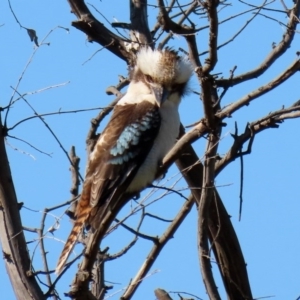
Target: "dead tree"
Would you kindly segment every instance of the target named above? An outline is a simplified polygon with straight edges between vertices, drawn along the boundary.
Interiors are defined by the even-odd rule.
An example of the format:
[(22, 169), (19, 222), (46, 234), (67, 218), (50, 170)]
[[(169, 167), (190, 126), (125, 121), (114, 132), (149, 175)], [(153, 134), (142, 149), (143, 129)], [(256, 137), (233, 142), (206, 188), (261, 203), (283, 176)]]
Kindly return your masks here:
[[(274, 44), (264, 61), (246, 72), (237, 74), (235, 65), (226, 78), (224, 69), (221, 77), (215, 71), (218, 65), (219, 51), (244, 33), (245, 28), (260, 16), (271, 19), (267, 12), (276, 11), (270, 6), (272, 2), (265, 1), (259, 6), (241, 1), (244, 9), (226, 19), (222, 18), (222, 11), (231, 9), (227, 1), (192, 1), (184, 5), (176, 1), (167, 2), (159, 0), (150, 6), (155, 10), (157, 21), (153, 28), (149, 27), (147, 10), (150, 4), (146, 1), (130, 0), (130, 23), (115, 22), (110, 24), (111, 30), (96, 18), (83, 0), (68, 0), (72, 13), (78, 18), (71, 24), (86, 35), (89, 42), (97, 43), (125, 62), (130, 67), (134, 65), (136, 53), (140, 47), (166, 48), (174, 36), (181, 36), (185, 43), (178, 50), (189, 57), (194, 66), (199, 89), (199, 99), (202, 103), (204, 115), (199, 115), (199, 121), (187, 130), (182, 124), (179, 140), (164, 160), (157, 177), (165, 173), (171, 165), (175, 163), (190, 189), (190, 194), (175, 217), (160, 237), (154, 237), (143, 234), (139, 229), (147, 212), (142, 204), (137, 206), (142, 212), (140, 223), (134, 230), (118, 219), (118, 213), (123, 207), (117, 206), (105, 216), (98, 231), (94, 234), (84, 235), (81, 240), (86, 248), (68, 295), (75, 299), (102, 299), (109, 288), (105, 285), (104, 274), (105, 262), (113, 258), (107, 253), (107, 249), (99, 250), (99, 245), (104, 236), (111, 230), (114, 221), (134, 234), (133, 241), (114, 258), (123, 255), (135, 244), (138, 237), (153, 241), (153, 246), (140, 270), (129, 284), (121, 297), (122, 300), (131, 299), (163, 249), (195, 205), (198, 212), (198, 250), (202, 276), (209, 299), (221, 299), (212, 271), (211, 260), (213, 255), (217, 263), (228, 298), (233, 300), (246, 299), (253, 299), (245, 262), (240, 244), (225, 207), (215, 185), (215, 179), (229, 164), (239, 158), (243, 165), (243, 156), (250, 154), (256, 136), (267, 129), (278, 128), (283, 121), (300, 116), (300, 104), (295, 99), (294, 104), (269, 113), (257, 120), (247, 120), (247, 125), (243, 132), (239, 133), (237, 123), (232, 144), (225, 155), (221, 156), (218, 153), (222, 130), (226, 125), (227, 120), (242, 108), (278, 87), (297, 73), (300, 69), (299, 58), (295, 54), (295, 60), (273, 79), (228, 105), (223, 104), (227, 92), (241, 84), (262, 76), (276, 61), (280, 60), (294, 41), (300, 14), (300, 1), (295, 1), (289, 9), (283, 2), (281, 12), (286, 16), (286, 23), (272, 19), (284, 26), (285, 31), (279, 43)], [(1, 120), (0, 165), (0, 195), (1, 205), (0, 224), (2, 249), (7, 268), (17, 299), (43, 299), (51, 296), (57, 299), (61, 298), (56, 291), (56, 284), (65, 273), (54, 279), (48, 266), (43, 243), (44, 231), (44, 218), (41, 228), (35, 232), (39, 235), (44, 261), (44, 271), (49, 289), (43, 293), (36, 279), (37, 274), (32, 267), (26, 246), (19, 212), (22, 206), (17, 200), (4, 144), (5, 139), (13, 129), (6, 122), (6, 118)], [(107, 116), (122, 95), (121, 91), (128, 83), (128, 79), (122, 77), (118, 85), (108, 89), (108, 93), (116, 95), (116, 99), (94, 118), (87, 139), (88, 152), (92, 150), (98, 137), (97, 130), (101, 121)], [(226, 22), (231, 22), (245, 14), (250, 16), (244, 26), (237, 28), (235, 34), (227, 41), (220, 43), (220, 29)], [(68, 204), (77, 199), (79, 180), (78, 166), (79, 162), (73, 147), (69, 155), (73, 179), (72, 198)], [(192, 144), (203, 137), (207, 140), (203, 153), (196, 153)], [(155, 292), (157, 299), (171, 299), (167, 292), (158, 288)], [(37, 39), (35, 32), (22, 26), (36, 43)], [(5, 115), (14, 101), (10, 101), (9, 105), (1, 109)], [(49, 211), (57, 209), (60, 205), (44, 210), (43, 219)], [(128, 36), (121, 35), (119, 29), (128, 31)], [(206, 39), (196, 36), (205, 31)], [(66, 212), (72, 217), (72, 209)], [(17, 95), (22, 97), (15, 88)], [(244, 145), (248, 149), (243, 151)], [(75, 262), (75, 258), (69, 265)]]

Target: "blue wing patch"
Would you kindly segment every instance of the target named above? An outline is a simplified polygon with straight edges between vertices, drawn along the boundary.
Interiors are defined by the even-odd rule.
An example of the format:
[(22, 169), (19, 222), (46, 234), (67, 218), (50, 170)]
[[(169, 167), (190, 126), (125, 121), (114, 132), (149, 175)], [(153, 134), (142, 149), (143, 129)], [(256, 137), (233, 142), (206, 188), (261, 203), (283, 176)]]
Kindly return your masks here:
[(136, 157), (140, 153), (143, 148), (143, 143), (149, 140), (152, 136), (148, 131), (156, 130), (160, 123), (160, 116), (158, 110), (150, 110), (142, 117), (136, 121), (128, 125), (122, 132), (116, 142), (116, 143), (112, 149), (111, 147), (110, 154), (114, 157), (108, 162), (115, 165), (119, 165), (132, 159)]

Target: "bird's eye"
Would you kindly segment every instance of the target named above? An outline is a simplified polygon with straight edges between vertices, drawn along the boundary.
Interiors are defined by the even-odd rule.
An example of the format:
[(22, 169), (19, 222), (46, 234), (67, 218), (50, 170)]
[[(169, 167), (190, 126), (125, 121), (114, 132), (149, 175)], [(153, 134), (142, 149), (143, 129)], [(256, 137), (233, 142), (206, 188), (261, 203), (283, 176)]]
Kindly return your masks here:
[(149, 83), (153, 83), (153, 78), (149, 75), (145, 75), (146, 81)]

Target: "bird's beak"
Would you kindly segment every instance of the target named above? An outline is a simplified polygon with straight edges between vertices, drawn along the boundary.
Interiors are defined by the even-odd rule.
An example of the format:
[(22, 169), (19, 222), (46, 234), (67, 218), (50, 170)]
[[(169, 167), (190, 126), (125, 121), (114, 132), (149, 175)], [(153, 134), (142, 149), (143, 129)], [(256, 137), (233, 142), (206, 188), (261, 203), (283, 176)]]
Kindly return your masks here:
[(170, 93), (169, 90), (162, 86), (158, 85), (153, 85), (152, 88), (153, 93), (156, 99), (160, 106), (163, 104), (168, 97)]

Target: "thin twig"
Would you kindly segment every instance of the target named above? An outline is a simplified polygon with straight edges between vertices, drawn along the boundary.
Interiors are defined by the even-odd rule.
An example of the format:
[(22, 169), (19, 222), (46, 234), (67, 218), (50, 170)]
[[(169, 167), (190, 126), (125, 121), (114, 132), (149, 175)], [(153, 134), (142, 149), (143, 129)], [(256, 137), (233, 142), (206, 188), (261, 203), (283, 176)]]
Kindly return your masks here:
[[(33, 111), (35, 115), (39, 117), (39, 118), (46, 127), (50, 132), (51, 134), (57, 142), (71, 164), (72, 164), (72, 161), (70, 159), (68, 154), (66, 150), (63, 146), (62, 144), (56, 135), (44, 119), (41, 117), (40, 116), (28, 101), (16, 90), (12, 87), (10, 88), (14, 89), (17, 94), (22, 97), (22, 98), (25, 102)], [(84, 181), (80, 173), (79, 175), (80, 177), (82, 181)]]

